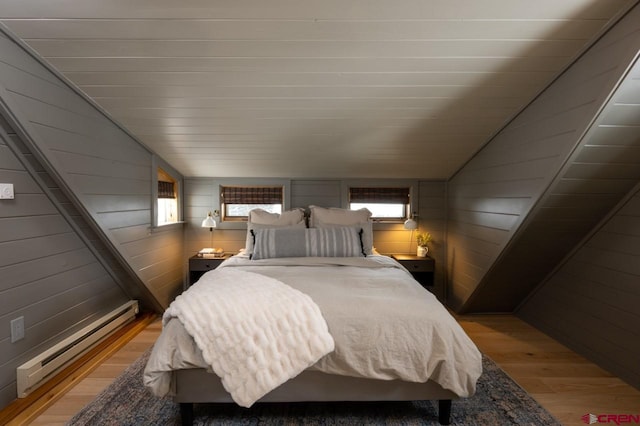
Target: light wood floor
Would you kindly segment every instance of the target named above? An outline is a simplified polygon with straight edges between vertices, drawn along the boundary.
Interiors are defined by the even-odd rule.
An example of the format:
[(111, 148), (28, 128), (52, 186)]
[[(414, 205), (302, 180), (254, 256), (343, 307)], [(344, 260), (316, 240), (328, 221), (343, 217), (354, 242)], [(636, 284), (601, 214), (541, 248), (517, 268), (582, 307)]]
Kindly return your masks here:
[[(565, 425), (582, 425), (581, 416), (588, 413), (597, 414), (640, 414), (640, 392), (555, 341), (512, 315), (459, 316), (458, 321), (483, 353), (491, 358), (541, 404)], [(98, 367), (34, 420), (32, 425), (62, 425), (103, 389), (155, 341), (161, 330), (158, 319), (146, 327), (123, 347), (103, 362)], [(24, 424), (28, 422), (23, 414), (8, 424)]]

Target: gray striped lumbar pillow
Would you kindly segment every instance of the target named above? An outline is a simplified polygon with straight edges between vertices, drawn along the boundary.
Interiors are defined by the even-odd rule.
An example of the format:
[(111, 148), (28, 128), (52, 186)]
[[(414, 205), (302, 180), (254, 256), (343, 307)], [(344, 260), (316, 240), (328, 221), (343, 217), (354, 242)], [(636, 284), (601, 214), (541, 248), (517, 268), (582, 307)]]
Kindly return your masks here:
[(251, 231), (254, 237), (254, 246), (252, 258), (256, 260), (269, 258), (288, 257), (356, 257), (365, 256), (362, 243), (362, 229), (354, 227), (336, 227), (334, 228), (279, 228), (255, 229)]

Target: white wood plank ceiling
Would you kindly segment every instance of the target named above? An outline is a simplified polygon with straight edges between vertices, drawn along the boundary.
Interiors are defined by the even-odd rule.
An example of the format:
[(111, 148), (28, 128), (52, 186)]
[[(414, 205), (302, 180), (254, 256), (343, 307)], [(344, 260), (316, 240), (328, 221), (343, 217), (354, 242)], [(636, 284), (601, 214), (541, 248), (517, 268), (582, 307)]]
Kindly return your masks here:
[(185, 176), (391, 178), (449, 179), (482, 145), (574, 59), (614, 19), (637, 0), (271, 0), (135, 0), (0, 0), (0, 21), (147, 146), (167, 160)]

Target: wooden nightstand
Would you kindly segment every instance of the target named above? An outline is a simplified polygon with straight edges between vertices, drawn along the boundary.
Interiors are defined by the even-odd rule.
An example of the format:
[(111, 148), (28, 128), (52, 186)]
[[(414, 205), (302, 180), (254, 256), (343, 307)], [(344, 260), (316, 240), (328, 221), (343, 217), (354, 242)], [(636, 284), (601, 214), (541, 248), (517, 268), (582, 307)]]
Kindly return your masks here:
[(232, 256), (230, 254), (226, 254), (222, 257), (216, 258), (206, 258), (195, 255), (189, 258), (189, 277), (188, 281), (187, 286), (189, 286), (196, 282), (204, 273), (210, 270), (215, 269), (225, 260)]
[(430, 257), (419, 257), (415, 255), (405, 254), (392, 254), (391, 256), (407, 269), (419, 283), (428, 289), (432, 289), (434, 284), (435, 261)]

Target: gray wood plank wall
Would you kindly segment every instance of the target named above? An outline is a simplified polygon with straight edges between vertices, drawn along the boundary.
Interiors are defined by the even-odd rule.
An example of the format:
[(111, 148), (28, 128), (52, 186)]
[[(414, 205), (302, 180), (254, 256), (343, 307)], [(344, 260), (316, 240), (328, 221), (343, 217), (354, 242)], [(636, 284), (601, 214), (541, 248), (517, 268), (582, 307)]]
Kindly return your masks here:
[(152, 295), (150, 302), (158, 311), (167, 306), (182, 287), (183, 230), (181, 225), (156, 228), (152, 228), (152, 187), (155, 183), (155, 172), (152, 168), (152, 153), (114, 123), (11, 40), (2, 37), (0, 41), (0, 82), (3, 100), (11, 112), (13, 118), (20, 126), (18, 132), (25, 143), (33, 145), (34, 153), (78, 207), (90, 225), (95, 227), (116, 254), (125, 268), (130, 270), (130, 283), (144, 286), (144, 291)]
[[(492, 267), (492, 272), (486, 275), (485, 290), (477, 293), (467, 306), (469, 310), (477, 311), (498, 310), (512, 310), (605, 216), (635, 185), (640, 179), (640, 134), (637, 130), (640, 126), (640, 85), (640, 62), (636, 61), (591, 127), (520, 228), (510, 247)], [(636, 42), (636, 49), (640, 50), (640, 36)], [(495, 300), (494, 294), (501, 294), (500, 300)], [(519, 282), (517, 287), (512, 282)]]
[(517, 311), (517, 315), (578, 352), (584, 355), (636, 387), (640, 388), (640, 318), (638, 307), (640, 300), (640, 184), (632, 192), (632, 196), (625, 200), (615, 211), (537, 290)]
[[(529, 241), (514, 239), (525, 221), (580, 143), (583, 136), (636, 55), (638, 47), (640, 8), (636, 8), (609, 32), (498, 134), (464, 167), (448, 182), (448, 225), (447, 252), (449, 288), (447, 301), (455, 310), (468, 310), (474, 299), (481, 299), (480, 309), (486, 311), (512, 311), (536, 282), (526, 283), (527, 274), (535, 267), (548, 272), (589, 229), (581, 228), (565, 248), (557, 242), (566, 237), (567, 224), (586, 219), (601, 216), (629, 189), (629, 180), (622, 187), (611, 185), (610, 190), (600, 193), (593, 209), (576, 209), (557, 226), (539, 229), (532, 235), (545, 236), (547, 251), (550, 246), (560, 251), (548, 259), (535, 257), (532, 261), (532, 248), (537, 246)], [(559, 188), (558, 197), (550, 198), (549, 203), (561, 202), (562, 194), (571, 185), (571, 174), (565, 174), (566, 179)], [(564, 202), (564, 206), (578, 201), (584, 188), (581, 184)], [(620, 171), (627, 170), (628, 179), (634, 180), (632, 166), (614, 164), (606, 167)], [(563, 210), (549, 208), (539, 212), (541, 219), (545, 214), (556, 215)], [(576, 158), (575, 169), (588, 169)], [(595, 200), (591, 198), (581, 199), (586, 207)], [(600, 188), (605, 188), (607, 183), (600, 182)]]
[[(228, 223), (218, 222), (218, 226), (213, 233), (213, 243), (208, 229), (199, 227), (209, 210), (220, 210), (219, 195), (220, 180), (212, 178), (185, 178), (185, 219), (187, 223), (185, 230), (186, 263), (187, 258), (197, 253), (201, 248), (210, 246), (221, 247), (230, 252), (236, 252), (245, 246), (246, 224)], [(429, 254), (436, 262), (435, 284), (434, 293), (443, 300), (444, 290), (445, 218), (446, 214), (445, 191), (445, 183), (440, 181), (403, 181), (399, 183), (395, 180), (383, 181), (372, 179), (368, 180), (358, 180), (358, 184), (379, 185), (383, 183), (405, 184), (413, 185), (417, 200), (414, 198), (415, 211), (419, 214), (419, 228), (430, 232), (434, 235)], [(335, 179), (284, 179), (290, 187), (290, 201), (286, 208), (307, 208), (310, 204), (325, 207), (346, 207), (346, 192), (350, 181)], [(374, 224), (374, 245), (380, 253), (415, 253), (416, 249), (415, 235), (404, 229), (401, 224)], [(246, 184), (246, 180), (236, 179), (235, 184)]]
[[(26, 168), (22, 161), (26, 161), (25, 153), (15, 149), (21, 145), (17, 136), (4, 120), (0, 118), (0, 183), (13, 183), (15, 196), (14, 200), (0, 200), (0, 301), (0, 398), (0, 410), (16, 398), (16, 368), (70, 334), (106, 312), (116, 308), (129, 298), (61, 211), (65, 209), (56, 199), (52, 200)], [(25, 339), (11, 343), (9, 321), (21, 316), (25, 319)], [(46, 190), (56, 191), (55, 186), (46, 185)]]

